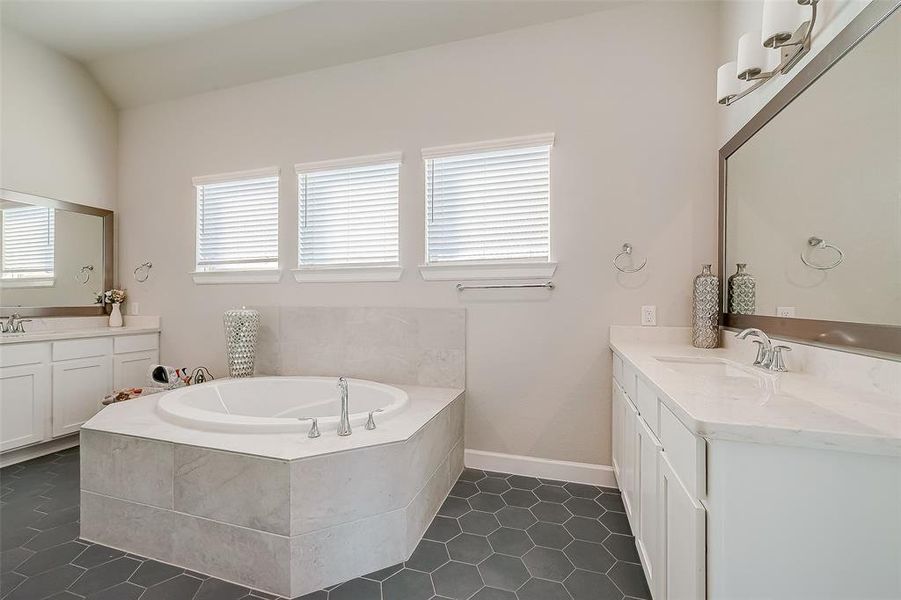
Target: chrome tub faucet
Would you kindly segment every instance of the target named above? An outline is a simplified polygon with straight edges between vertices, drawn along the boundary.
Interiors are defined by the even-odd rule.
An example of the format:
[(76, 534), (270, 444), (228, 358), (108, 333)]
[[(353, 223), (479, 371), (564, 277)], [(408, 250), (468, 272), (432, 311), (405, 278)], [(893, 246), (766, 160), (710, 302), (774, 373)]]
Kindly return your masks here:
[(337, 385), (340, 401), (340, 417), (337, 432), (339, 436), (348, 436), (352, 434), (349, 416), (348, 397), (348, 385), (346, 377), (339, 377)]

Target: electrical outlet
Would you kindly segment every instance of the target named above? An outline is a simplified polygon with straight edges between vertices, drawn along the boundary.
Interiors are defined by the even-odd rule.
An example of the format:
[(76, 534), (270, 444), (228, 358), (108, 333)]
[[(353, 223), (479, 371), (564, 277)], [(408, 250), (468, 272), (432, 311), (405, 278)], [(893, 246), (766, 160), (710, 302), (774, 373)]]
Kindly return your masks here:
[(656, 305), (647, 305), (641, 307), (641, 326), (656, 326)]
[(776, 307), (776, 317), (786, 317), (791, 318), (795, 317), (795, 307), (781, 306)]
[(129, 302), (129, 313), (131, 316), (135, 316), (140, 314), (139, 310), (140, 306), (138, 302)]

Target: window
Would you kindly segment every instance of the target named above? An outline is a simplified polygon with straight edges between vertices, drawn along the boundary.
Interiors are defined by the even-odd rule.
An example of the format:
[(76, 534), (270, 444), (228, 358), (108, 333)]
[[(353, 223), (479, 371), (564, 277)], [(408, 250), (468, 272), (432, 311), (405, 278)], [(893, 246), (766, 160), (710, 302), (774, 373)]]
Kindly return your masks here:
[(37, 206), (25, 206), (2, 209), (2, 279), (7, 280), (46, 280), (54, 277), (55, 215), (55, 209)]
[[(214, 272), (278, 271), (278, 194), (279, 178), (277, 168), (193, 179), (197, 196), (196, 269), (198, 274)], [(269, 281), (256, 277), (248, 281)], [(223, 281), (239, 281), (232, 279)]]
[(394, 280), (400, 277), (398, 242), (398, 212), (400, 153), (297, 165), (298, 185), (298, 269), (294, 274), (299, 281), (354, 280)]
[[(547, 135), (462, 146), (453, 146), (423, 150), (426, 174), (427, 266), (471, 264), (494, 265), (501, 263), (550, 263), (549, 230), (549, 204), (550, 150), (553, 143), (553, 135)], [(504, 274), (494, 270), (487, 273), (491, 277), (500, 277)], [(528, 271), (509, 275), (529, 276)], [(533, 274), (543, 277), (546, 270)]]

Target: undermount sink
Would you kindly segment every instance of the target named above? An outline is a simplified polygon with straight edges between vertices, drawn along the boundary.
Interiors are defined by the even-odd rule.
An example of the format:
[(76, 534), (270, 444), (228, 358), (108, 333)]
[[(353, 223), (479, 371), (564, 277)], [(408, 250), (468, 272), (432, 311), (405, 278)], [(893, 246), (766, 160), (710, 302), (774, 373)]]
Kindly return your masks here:
[(675, 372), (686, 375), (698, 377), (738, 378), (759, 379), (759, 375), (726, 359), (699, 357), (674, 357), (658, 356), (656, 360)]

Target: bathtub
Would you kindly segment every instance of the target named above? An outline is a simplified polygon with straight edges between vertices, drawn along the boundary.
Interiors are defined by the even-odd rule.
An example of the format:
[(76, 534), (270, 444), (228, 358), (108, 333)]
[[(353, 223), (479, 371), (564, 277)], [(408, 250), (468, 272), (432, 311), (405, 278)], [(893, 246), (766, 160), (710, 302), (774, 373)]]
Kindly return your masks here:
[[(334, 377), (259, 377), (255, 378), (217, 380), (164, 393), (158, 400), (157, 411), (163, 419), (178, 425), (200, 430), (239, 433), (283, 433), (308, 431), (311, 423), (301, 419), (318, 418), (320, 430), (336, 429), (340, 411), (340, 402)], [(348, 399), (352, 426), (364, 424), (370, 411), (381, 409), (376, 422), (382, 422), (404, 409), (409, 403), (409, 395), (399, 388), (366, 380), (348, 379)]]

